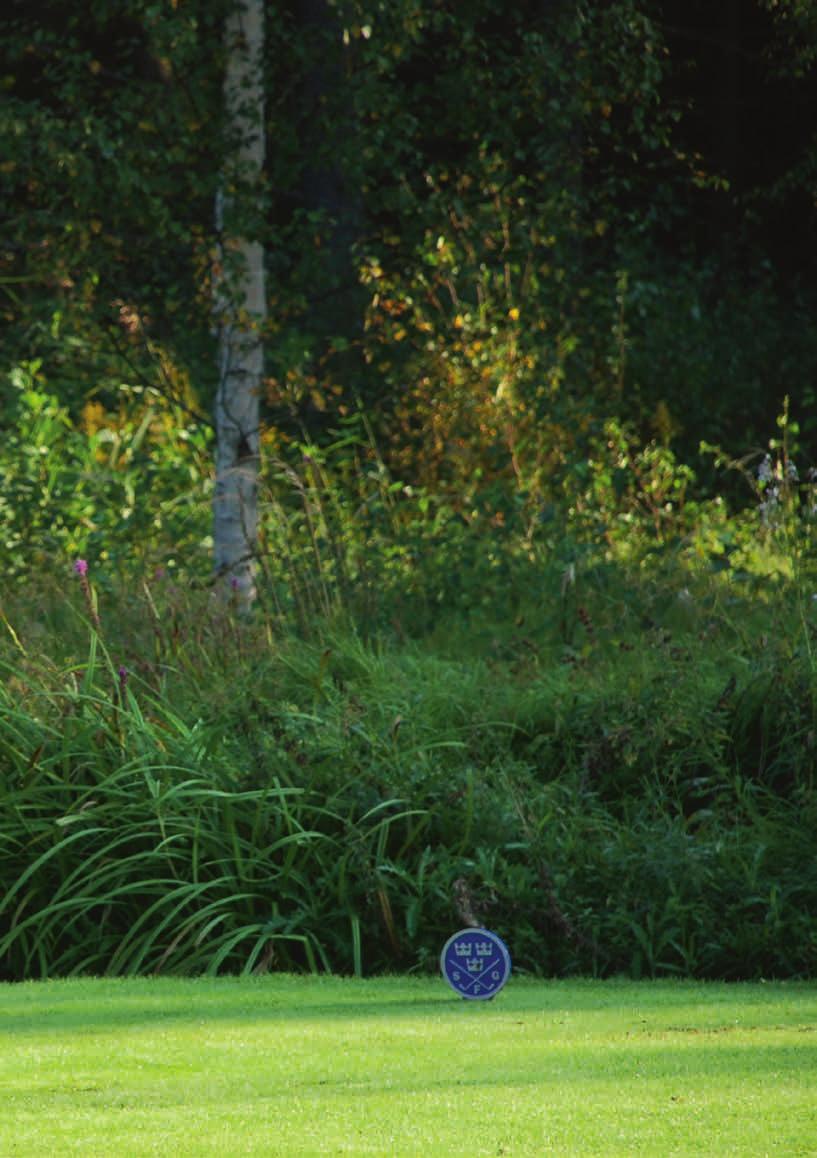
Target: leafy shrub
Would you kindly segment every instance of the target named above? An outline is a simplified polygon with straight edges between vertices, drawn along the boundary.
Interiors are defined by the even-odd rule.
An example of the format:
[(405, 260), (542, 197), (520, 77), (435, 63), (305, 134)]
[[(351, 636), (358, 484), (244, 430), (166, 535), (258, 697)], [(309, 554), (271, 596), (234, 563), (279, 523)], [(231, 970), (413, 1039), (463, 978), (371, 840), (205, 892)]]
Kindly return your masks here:
[(70, 420), (67, 410), (43, 380), (37, 361), (16, 366), (1, 394), (7, 425), (0, 454), (4, 485), (0, 501), (0, 569), (9, 577), (25, 581), (44, 568), (52, 570), (55, 558), (66, 562), (78, 554), (106, 561), (107, 567), (121, 572), (150, 561), (184, 561), (199, 556), (210, 525), (206, 503), (210, 467), (207, 435), (180, 411), (163, 403), (159, 395), (124, 386), (121, 392), (122, 412), (115, 416), (98, 407), (89, 409), (84, 430)]

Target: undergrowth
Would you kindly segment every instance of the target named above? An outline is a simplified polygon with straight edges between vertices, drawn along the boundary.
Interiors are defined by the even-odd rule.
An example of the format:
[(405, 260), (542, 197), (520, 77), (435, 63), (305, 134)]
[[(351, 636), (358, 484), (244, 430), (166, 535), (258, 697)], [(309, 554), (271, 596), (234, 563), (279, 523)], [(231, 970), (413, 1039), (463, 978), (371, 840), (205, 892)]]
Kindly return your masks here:
[(88, 973), (255, 972), (284, 967), (357, 973), (431, 968), (451, 927), (478, 920), (508, 938), (517, 968), (547, 975), (674, 974), (724, 978), (810, 975), (817, 964), (814, 759), (815, 709), (811, 647), (815, 614), (789, 582), (754, 581), (691, 564), (678, 552), (633, 570), (607, 565), (541, 568), (538, 590), (518, 602), (513, 623), (451, 610), (413, 640), (403, 624), (363, 634), (339, 613), (285, 634), (275, 613), (245, 619), (166, 574), (120, 590), (78, 563), (68, 594), (41, 587), (37, 621), (26, 615), (32, 592), (7, 605), (0, 738), (2, 789), (0, 957), (4, 979)]
[[(817, 966), (814, 756), (817, 745), (814, 650), (817, 610), (813, 549), (814, 475), (796, 470), (797, 429), (785, 408), (768, 453), (733, 463), (714, 447), (707, 452), (749, 485), (747, 506), (732, 511), (720, 497), (695, 497), (693, 475), (657, 442), (641, 447), (630, 430), (610, 421), (589, 437), (587, 458), (565, 474), (558, 508), (542, 492), (432, 496), (392, 480), (368, 435), (353, 423), (335, 447), (291, 447), (288, 460), (268, 463), (257, 607), (248, 617), (215, 596), (195, 566), (195, 547), (168, 558), (148, 536), (128, 560), (125, 535), (98, 549), (112, 513), (87, 490), (90, 467), (77, 435), (49, 478), (53, 493), (80, 504), (69, 522), (49, 522), (48, 494), (17, 473), (0, 662), (0, 971), (7, 980), (82, 973), (249, 972), (286, 968), (362, 973), (432, 968), (453, 925), (486, 922), (509, 941), (517, 968), (543, 974), (672, 974), (724, 978), (811, 975)], [(20, 381), (21, 396), (34, 416), (26, 455), (61, 415), (34, 383)], [(200, 481), (200, 449), (150, 419), (138, 435), (177, 445), (176, 466)], [(136, 486), (138, 445), (118, 448), (108, 481)], [(134, 517), (144, 523), (175, 517), (162, 490)], [(183, 526), (202, 523), (195, 496)], [(40, 544), (29, 561), (22, 550), (30, 538)]]

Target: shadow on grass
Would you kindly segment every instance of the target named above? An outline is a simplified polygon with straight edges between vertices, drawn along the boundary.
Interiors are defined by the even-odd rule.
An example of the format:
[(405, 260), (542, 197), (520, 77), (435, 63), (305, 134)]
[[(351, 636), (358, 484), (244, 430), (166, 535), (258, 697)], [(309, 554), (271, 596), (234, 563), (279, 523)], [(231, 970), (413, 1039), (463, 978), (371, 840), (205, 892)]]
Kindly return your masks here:
[(36, 982), (0, 986), (0, 1024), (6, 1033), (44, 1032), (87, 1033), (178, 1021), (217, 1023), (221, 1022), (358, 1021), (426, 1016), (431, 1019), (474, 1017), (498, 1018), (540, 1014), (548, 1019), (570, 1014), (609, 1013), (628, 1019), (634, 1032), (642, 1030), (651, 1017), (651, 1032), (685, 1034), (724, 1032), (734, 1028), (736, 1011), (745, 1030), (754, 1019), (772, 1025), (774, 1011), (808, 996), (817, 1002), (817, 985), (808, 982), (726, 983), (595, 981), (547, 982), (517, 979), (493, 1002), (471, 1002), (455, 997), (440, 979), (384, 978), (368, 980), (272, 975), (262, 978), (179, 979), (170, 978), (96, 979)]

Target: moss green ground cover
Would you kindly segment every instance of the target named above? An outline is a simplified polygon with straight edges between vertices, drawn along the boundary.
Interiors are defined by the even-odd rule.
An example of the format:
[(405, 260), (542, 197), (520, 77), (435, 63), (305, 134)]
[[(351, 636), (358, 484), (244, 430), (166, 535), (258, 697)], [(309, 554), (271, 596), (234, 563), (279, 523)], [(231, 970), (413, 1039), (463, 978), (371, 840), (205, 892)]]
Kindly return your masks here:
[(463, 1003), (435, 979), (348, 980), (271, 976), (257, 979), (177, 980), (79, 980), (0, 987), (0, 1153), (5, 1156), (79, 1153), (92, 1155), (509, 1154), (674, 1154), (817, 1155), (817, 986), (803, 983), (727, 985), (672, 982), (537, 982), (514, 979), (494, 1003)]

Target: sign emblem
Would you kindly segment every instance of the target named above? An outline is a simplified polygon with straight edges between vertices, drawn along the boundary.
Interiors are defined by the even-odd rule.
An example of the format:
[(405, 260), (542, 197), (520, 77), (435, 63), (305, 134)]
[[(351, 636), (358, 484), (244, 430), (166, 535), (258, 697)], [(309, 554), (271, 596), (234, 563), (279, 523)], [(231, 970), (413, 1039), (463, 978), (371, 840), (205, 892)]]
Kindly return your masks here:
[(509, 952), (503, 941), (495, 934), (483, 928), (465, 928), (451, 936), (441, 952), (440, 965), (443, 977), (455, 992), (466, 999), (488, 999), (494, 997), (506, 983), (511, 973), (511, 961)]

